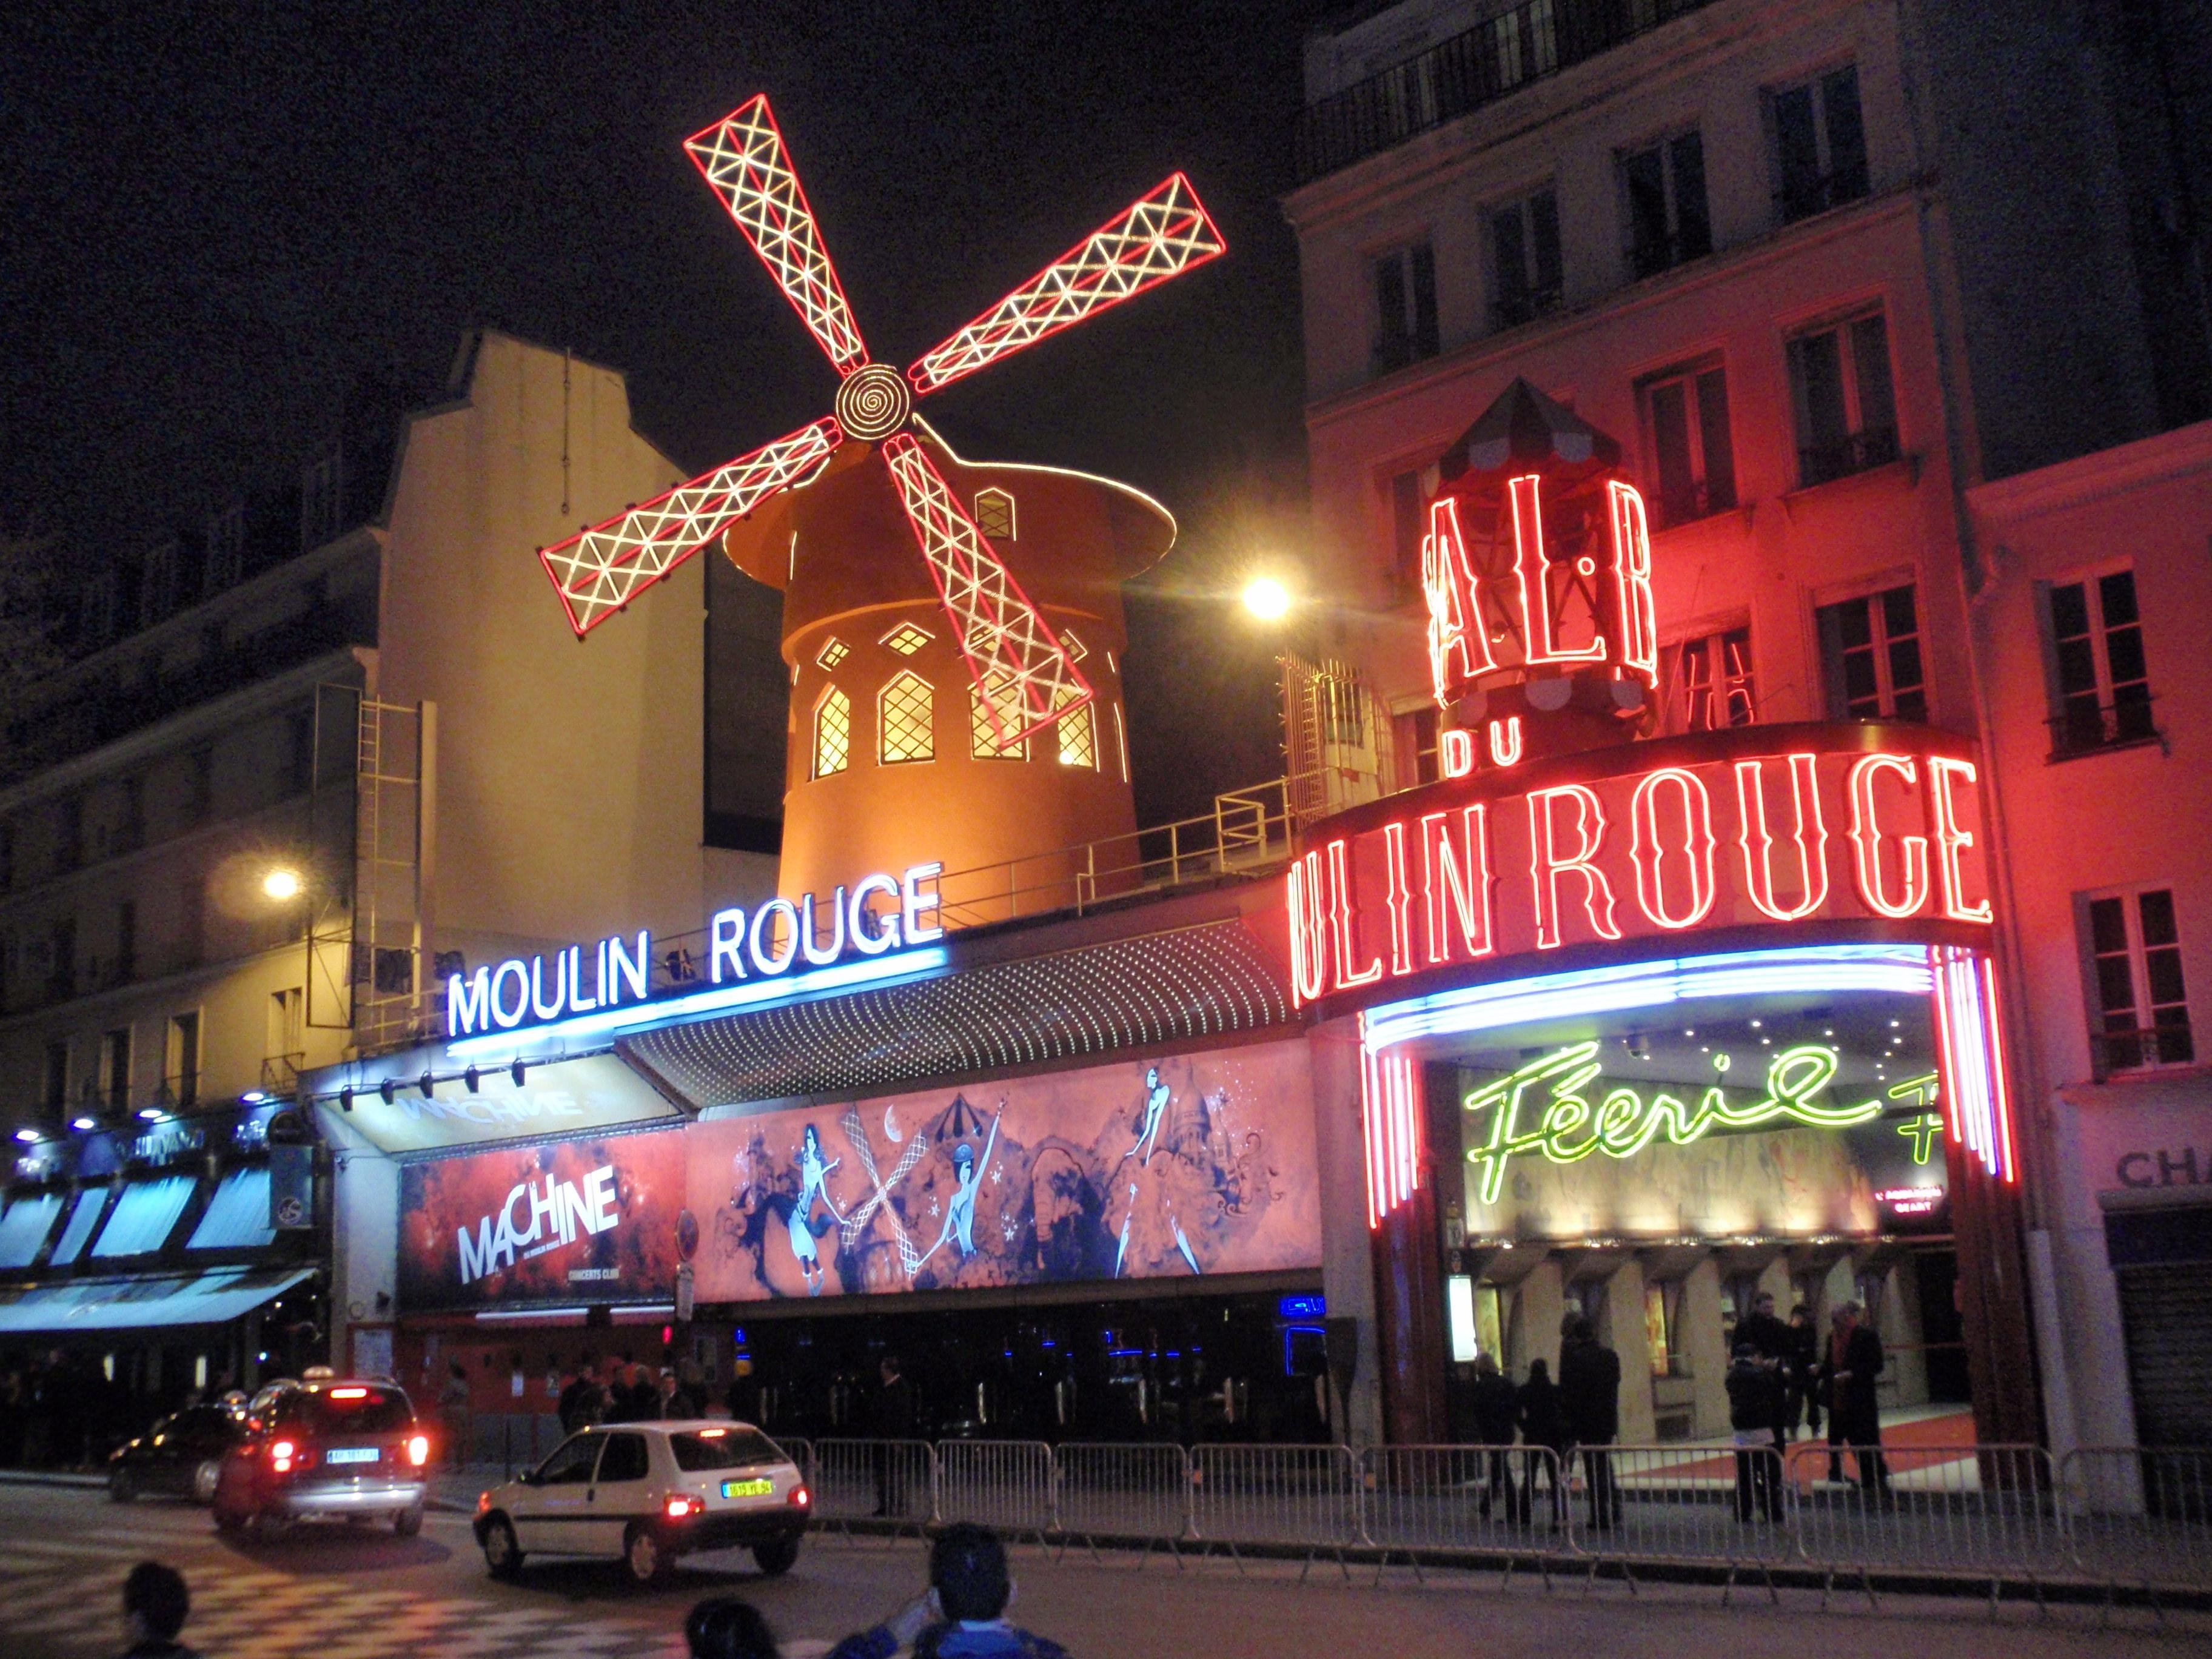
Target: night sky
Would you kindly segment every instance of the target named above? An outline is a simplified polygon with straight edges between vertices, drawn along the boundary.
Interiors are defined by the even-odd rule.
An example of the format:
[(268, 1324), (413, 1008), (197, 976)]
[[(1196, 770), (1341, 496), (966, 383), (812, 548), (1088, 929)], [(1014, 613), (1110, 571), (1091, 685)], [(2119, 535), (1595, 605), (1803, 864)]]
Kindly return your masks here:
[(702, 470), (823, 413), (836, 377), (679, 146), (757, 90), (769, 92), (873, 356), (902, 366), (1177, 167), (1187, 170), (1229, 240), (1229, 256), (984, 372), (923, 405), (957, 448), (978, 458), (1081, 465), (1157, 494), (1183, 522), (1184, 540), (1133, 606), (1132, 709), (1141, 822), (1205, 810), (1213, 790), (1278, 773), (1270, 650), (1223, 600), (1256, 561), (1296, 559), (1305, 532), (1295, 245), (1275, 204), (1288, 185), (1302, 38), (1326, 3), (787, 5), (714, 4), (312, 6), (136, 0), (126, 7), (17, 6), (11, 17), (0, 297), (0, 524), (41, 521), (98, 546), (144, 538), (235, 488), (279, 483), (335, 426), (343, 390), (364, 369), (434, 391), (463, 327), (488, 323), (627, 370), (639, 427), (687, 469)]

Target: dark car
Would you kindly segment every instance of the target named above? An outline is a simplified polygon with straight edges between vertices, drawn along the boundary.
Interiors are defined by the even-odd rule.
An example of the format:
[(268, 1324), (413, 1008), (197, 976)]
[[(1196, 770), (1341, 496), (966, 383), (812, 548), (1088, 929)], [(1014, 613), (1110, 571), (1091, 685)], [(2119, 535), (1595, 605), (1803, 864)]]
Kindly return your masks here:
[(193, 1406), (158, 1420), (143, 1433), (118, 1448), (109, 1458), (109, 1492), (116, 1502), (128, 1502), (144, 1493), (188, 1497), (203, 1504), (212, 1503), (224, 1459), (244, 1438), (246, 1431), (242, 1413), (220, 1404)]
[(295, 1522), (313, 1519), (389, 1520), (400, 1537), (412, 1536), (422, 1528), (430, 1444), (403, 1389), (389, 1382), (330, 1379), (282, 1383), (254, 1397), (242, 1441), (225, 1457), (212, 1502), (217, 1529), (232, 1533), (252, 1526), (266, 1535), (282, 1533)]

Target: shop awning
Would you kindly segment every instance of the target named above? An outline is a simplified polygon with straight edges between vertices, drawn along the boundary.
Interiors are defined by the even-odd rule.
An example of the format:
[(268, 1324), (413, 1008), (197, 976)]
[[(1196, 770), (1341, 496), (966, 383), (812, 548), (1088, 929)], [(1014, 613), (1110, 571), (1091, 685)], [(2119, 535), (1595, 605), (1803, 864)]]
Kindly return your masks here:
[(0, 1301), (0, 1334), (54, 1334), (153, 1328), (224, 1324), (254, 1310), (308, 1278), (313, 1269), (225, 1268), (194, 1275), (156, 1275), (32, 1286)]
[(270, 1244), (276, 1236), (270, 1220), (270, 1176), (267, 1167), (256, 1166), (235, 1170), (225, 1176), (186, 1244), (187, 1250), (258, 1248)]
[(64, 1200), (61, 1194), (40, 1194), (21, 1197), (7, 1207), (4, 1217), (0, 1217), (0, 1267), (21, 1267), (30, 1264), (45, 1242), (62, 1209)]

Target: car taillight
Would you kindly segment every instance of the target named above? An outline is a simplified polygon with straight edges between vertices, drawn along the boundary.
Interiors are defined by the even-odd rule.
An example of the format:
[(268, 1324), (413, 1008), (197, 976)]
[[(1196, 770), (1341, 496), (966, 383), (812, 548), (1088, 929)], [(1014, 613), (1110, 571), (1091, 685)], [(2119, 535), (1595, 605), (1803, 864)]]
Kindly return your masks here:
[(404, 1444), (409, 1462), (416, 1467), (423, 1466), (427, 1462), (429, 1452), (429, 1442), (425, 1435), (416, 1434), (410, 1438)]
[(787, 1504), (797, 1507), (805, 1507), (811, 1504), (811, 1494), (804, 1485), (795, 1485), (787, 1494)]
[(489, 1491), (486, 1491), (480, 1493), (476, 1513), (482, 1515), (489, 1510), (492, 1504), (492, 1496)]
[(272, 1443), (269, 1448), (272, 1468), (278, 1474), (289, 1473), (299, 1451), (295, 1443), (289, 1440), (281, 1439)]
[(695, 1496), (672, 1495), (665, 1501), (665, 1512), (670, 1519), (682, 1519), (703, 1512), (705, 1506), (703, 1500)]

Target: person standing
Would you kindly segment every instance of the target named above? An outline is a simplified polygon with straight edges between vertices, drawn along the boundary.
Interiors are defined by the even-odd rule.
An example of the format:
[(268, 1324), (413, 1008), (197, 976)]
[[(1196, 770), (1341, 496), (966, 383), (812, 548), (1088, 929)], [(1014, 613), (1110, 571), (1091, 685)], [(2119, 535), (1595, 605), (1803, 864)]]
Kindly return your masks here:
[(577, 1375), (562, 1389), (556, 1407), (563, 1434), (572, 1434), (602, 1419), (605, 1413), (605, 1395), (600, 1385), (597, 1361), (586, 1358)]
[(1739, 1341), (1725, 1382), (1735, 1442), (1735, 1510), (1739, 1522), (1748, 1523), (1758, 1514), (1776, 1523), (1783, 1520), (1779, 1452), (1773, 1449), (1772, 1426), (1779, 1410), (1777, 1402), (1783, 1392), (1782, 1378), (1772, 1362), (1763, 1358), (1751, 1341)]
[(1819, 1357), (1819, 1340), (1809, 1309), (1802, 1302), (1793, 1307), (1789, 1323), (1790, 1344), (1784, 1375), (1787, 1389), (1784, 1415), (1786, 1438), (1794, 1437), (1800, 1420), (1804, 1420), (1809, 1434), (1816, 1437), (1821, 1433), (1821, 1414), (1815, 1380)]
[(1835, 1310), (1821, 1371), (1829, 1402), (1831, 1455), (1838, 1443), (1850, 1447), (1857, 1469), (1858, 1483), (1864, 1497), (1886, 1499), (1889, 1494), (1887, 1474), (1881, 1449), (1877, 1381), (1886, 1364), (1886, 1355), (1861, 1304), (1848, 1301)]
[(1514, 1385), (1502, 1375), (1495, 1358), (1487, 1352), (1479, 1352), (1474, 1359), (1471, 1400), (1478, 1443), (1491, 1449), (1486, 1455), (1486, 1469), (1478, 1510), (1485, 1519), (1490, 1515), (1494, 1498), (1503, 1491), (1509, 1520), (1517, 1523), (1527, 1518), (1527, 1509), (1512, 1477), (1510, 1448), (1514, 1443), (1520, 1407)]
[(1570, 1316), (1563, 1323), (1559, 1387), (1571, 1446), (1580, 1450), (1589, 1492), (1591, 1528), (1607, 1530), (1621, 1521), (1622, 1503), (1615, 1481), (1608, 1448), (1618, 1437), (1621, 1370), (1618, 1355), (1598, 1342), (1589, 1319), (1579, 1314)]
[(470, 1388), (465, 1366), (457, 1358), (450, 1362), (447, 1375), (438, 1397), (438, 1410), (447, 1466), (457, 1468), (465, 1465), (470, 1448)]
[(885, 1355), (879, 1364), (879, 1386), (872, 1407), (871, 1425), (873, 1437), (880, 1443), (877, 1448), (878, 1503), (874, 1514), (878, 1516), (902, 1517), (907, 1506), (903, 1462), (908, 1449), (895, 1443), (910, 1440), (915, 1431), (915, 1410), (912, 1386), (903, 1376), (900, 1360), (896, 1355)]
[(1524, 1446), (1525, 1478), (1522, 1489), (1522, 1514), (1532, 1519), (1536, 1477), (1540, 1470), (1545, 1474), (1551, 1502), (1553, 1531), (1561, 1530), (1564, 1506), (1562, 1483), (1569, 1454), (1569, 1436), (1559, 1390), (1550, 1376), (1547, 1362), (1540, 1357), (1530, 1361), (1528, 1377), (1516, 1392)]
[(1758, 1364), (1773, 1375), (1778, 1386), (1772, 1391), (1770, 1429), (1771, 1442), (1778, 1457), (1786, 1449), (1787, 1439), (1784, 1413), (1787, 1390), (1780, 1385), (1792, 1345), (1790, 1328), (1776, 1315), (1776, 1299), (1771, 1293), (1761, 1291), (1754, 1295), (1752, 1312), (1738, 1323), (1734, 1339), (1737, 1351), (1748, 1345)]

